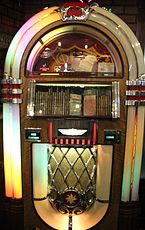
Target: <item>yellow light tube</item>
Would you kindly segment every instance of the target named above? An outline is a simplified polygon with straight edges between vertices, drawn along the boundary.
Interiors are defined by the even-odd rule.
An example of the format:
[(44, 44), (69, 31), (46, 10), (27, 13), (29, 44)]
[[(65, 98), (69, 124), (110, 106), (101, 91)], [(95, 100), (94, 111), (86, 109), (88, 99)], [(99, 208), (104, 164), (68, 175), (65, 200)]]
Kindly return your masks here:
[(134, 160), (133, 178), (132, 179), (132, 189), (131, 200), (134, 201), (138, 200), (138, 195), (139, 188), (140, 176), (141, 170), (142, 152), (143, 144), (144, 128), (143, 130), (144, 124), (144, 117), (145, 111), (144, 106), (139, 106), (137, 110), (137, 122), (136, 139), (136, 144)]
[(124, 166), (123, 179), (122, 192), (122, 196), (121, 200), (125, 202), (130, 201), (131, 189), (131, 183), (132, 165), (132, 149), (134, 145), (134, 139), (135, 119), (135, 107), (130, 107), (129, 109), (128, 107), (127, 121), (127, 125), (126, 140), (125, 153)]
[(3, 107), (3, 115), (4, 113), (3, 120), (3, 136), (4, 154), (4, 166), (5, 184), (5, 195), (8, 197), (12, 197), (13, 195), (13, 189), (12, 176), (12, 172), (11, 155), (12, 155), (11, 150), (11, 141), (12, 143), (11, 134), (11, 128), (10, 124), (11, 116), (9, 104), (4, 104)]
[(8, 103), (3, 105), (3, 114), (4, 112), (3, 121), (3, 130), (4, 150), (4, 163), (5, 183), (5, 193), (6, 197), (17, 198), (22, 198), (22, 189), (21, 160), (20, 138), (20, 132), (19, 109), (19, 105), (15, 105), (9, 104)]

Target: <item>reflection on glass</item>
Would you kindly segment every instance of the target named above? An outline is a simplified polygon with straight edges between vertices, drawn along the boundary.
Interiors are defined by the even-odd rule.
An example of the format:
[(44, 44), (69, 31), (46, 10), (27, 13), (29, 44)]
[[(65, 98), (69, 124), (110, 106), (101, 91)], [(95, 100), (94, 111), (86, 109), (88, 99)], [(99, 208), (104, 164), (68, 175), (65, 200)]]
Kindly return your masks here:
[(36, 59), (33, 67), (33, 71), (44, 72), (99, 72), (110, 72), (114, 73), (115, 69), (115, 65), (112, 57), (108, 49), (98, 40), (90, 36), (83, 34), (76, 33), (71, 33), (64, 36), (60, 36), (58, 41), (56, 40), (44, 46), (40, 53)]
[(120, 118), (120, 97), (119, 82), (112, 82), (112, 85), (98, 84), (90, 85), (92, 84), (79, 84), (81, 85), (73, 84), (53, 84), (37, 83), (34, 81), (30, 81), (28, 89), (27, 115), (28, 116), (47, 116), (60, 117), (64, 116), (83, 117), (114, 118)]

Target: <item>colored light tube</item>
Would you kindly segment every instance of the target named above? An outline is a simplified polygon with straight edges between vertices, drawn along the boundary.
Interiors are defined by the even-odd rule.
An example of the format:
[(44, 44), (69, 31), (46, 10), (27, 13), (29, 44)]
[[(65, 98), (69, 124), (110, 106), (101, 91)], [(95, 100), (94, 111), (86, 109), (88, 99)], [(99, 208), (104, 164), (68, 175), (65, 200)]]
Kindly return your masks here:
[(19, 109), (19, 105), (15, 104), (14, 103), (12, 110), (13, 108), (12, 119), (13, 117), (12, 124), (12, 142), (13, 140), (12, 149), (12, 165), (13, 169), (12, 173), (13, 177), (14, 193), (14, 198), (22, 198), (22, 181), (21, 156), (21, 151), (20, 134), (20, 122)]
[(98, 123), (94, 122), (93, 127), (93, 145), (97, 144), (96, 143), (97, 133), (96, 135), (97, 129), (97, 124)]
[(20, 131), (19, 112), (19, 105), (5, 104), (3, 106), (3, 114), (4, 112), (3, 121), (3, 130), (4, 150), (4, 162), (5, 182), (5, 194), (7, 197), (16, 198), (22, 198), (22, 185), (21, 164), (21, 159), (20, 138), (20, 134), (19, 129)]
[(39, 199), (47, 197), (48, 181), (48, 172), (47, 170), (48, 166), (49, 150), (49, 146), (48, 144), (44, 144), (34, 143), (32, 146), (32, 153), (33, 177), (33, 195), (34, 199)]
[(4, 156), (4, 166), (5, 184), (5, 195), (8, 197), (13, 197), (13, 189), (12, 184), (13, 186), (12, 179), (12, 172), (11, 155), (11, 141), (12, 143), (11, 130), (12, 130), (10, 125), (11, 115), (10, 111), (9, 110), (9, 104), (4, 104), (3, 107), (3, 115), (4, 113), (3, 120), (3, 138)]
[(132, 183), (132, 190), (131, 199), (132, 201), (136, 201), (138, 198), (139, 185), (140, 179), (141, 168), (142, 154), (143, 139), (144, 133), (143, 126), (144, 128), (144, 117), (145, 113), (143, 105), (142, 107), (137, 108), (137, 114), (138, 114), (136, 122), (137, 123), (136, 132), (136, 146), (135, 150), (134, 167)]
[(122, 194), (122, 201), (134, 201), (138, 200), (138, 195), (140, 176), (141, 167), (142, 153), (143, 139), (143, 135), (144, 119), (144, 114), (145, 112), (143, 107), (139, 107), (137, 110), (133, 107), (134, 108), (129, 108), (128, 113), (128, 118), (130, 122), (131, 123), (128, 122), (127, 134), (126, 151), (124, 169), (123, 179)]
[(134, 142), (135, 124), (135, 108), (133, 107), (128, 109), (127, 119), (127, 123), (126, 140), (125, 152), (124, 167), (123, 178), (122, 191), (122, 195), (121, 200), (125, 202), (130, 201), (131, 183), (130, 185), (131, 181), (132, 165), (132, 157)]
[(52, 144), (53, 130), (53, 126), (52, 121), (50, 121), (49, 126), (49, 143)]

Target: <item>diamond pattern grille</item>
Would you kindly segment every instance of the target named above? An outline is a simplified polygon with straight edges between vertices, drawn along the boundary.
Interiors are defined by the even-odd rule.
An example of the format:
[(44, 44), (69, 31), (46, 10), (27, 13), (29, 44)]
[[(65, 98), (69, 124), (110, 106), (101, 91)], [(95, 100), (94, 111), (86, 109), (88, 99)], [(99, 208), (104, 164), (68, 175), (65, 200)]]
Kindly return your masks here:
[(48, 156), (49, 160), (48, 165), (48, 181), (49, 185), (55, 188), (58, 192), (62, 192), (67, 190), (68, 189), (75, 189), (82, 193), (83, 192), (87, 191), (89, 188), (93, 188), (95, 195), (96, 173), (96, 151), (95, 147), (72, 147), (65, 147), (51, 146), (51, 149), (49, 149)]

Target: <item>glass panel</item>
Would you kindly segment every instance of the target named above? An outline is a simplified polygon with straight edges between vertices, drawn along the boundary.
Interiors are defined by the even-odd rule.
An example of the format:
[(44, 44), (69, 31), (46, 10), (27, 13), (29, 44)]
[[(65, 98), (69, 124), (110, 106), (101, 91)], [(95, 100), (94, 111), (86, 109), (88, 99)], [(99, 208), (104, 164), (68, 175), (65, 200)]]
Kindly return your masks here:
[(98, 40), (90, 36), (83, 34), (75, 33), (71, 33), (58, 37), (60, 38), (44, 46), (39, 54), (36, 59), (33, 67), (33, 71), (42, 72), (98, 72), (109, 72), (114, 73), (115, 69), (114, 61), (111, 54), (108, 49)]
[(101, 117), (108, 118), (120, 118), (120, 99), (119, 86), (119, 82), (113, 82), (109, 85), (101, 84), (78, 84), (80, 85), (74, 84), (45, 84), (30, 82), (30, 86), (28, 89), (28, 97), (27, 116), (36, 116), (65, 117), (92, 117), (103, 118)]

